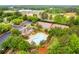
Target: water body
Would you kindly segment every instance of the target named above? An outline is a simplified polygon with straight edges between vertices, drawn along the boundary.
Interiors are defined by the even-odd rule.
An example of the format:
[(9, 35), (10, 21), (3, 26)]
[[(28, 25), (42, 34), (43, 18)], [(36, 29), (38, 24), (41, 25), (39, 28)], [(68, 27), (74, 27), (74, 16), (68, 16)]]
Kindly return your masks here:
[(39, 45), (40, 42), (44, 40), (47, 40), (48, 35), (42, 32), (40, 32), (34, 35), (30, 35), (29, 37), (29, 40), (28, 40), (31, 44), (32, 41), (36, 43), (36, 45)]

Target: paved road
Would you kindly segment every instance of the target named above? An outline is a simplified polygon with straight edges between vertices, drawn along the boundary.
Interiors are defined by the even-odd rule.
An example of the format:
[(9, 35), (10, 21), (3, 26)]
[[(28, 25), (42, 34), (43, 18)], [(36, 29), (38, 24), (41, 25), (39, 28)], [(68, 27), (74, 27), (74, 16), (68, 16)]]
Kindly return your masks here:
[(0, 35), (0, 43), (1, 43), (12, 33), (9, 32), (4, 33), (1, 37)]
[(21, 31), (25, 28), (24, 25), (27, 25), (33, 23), (30, 21), (26, 21), (22, 22), (19, 26), (15, 25), (13, 25), (13, 27), (19, 30), (20, 31)]
[[(18, 25), (13, 25), (12, 27), (17, 29), (21, 31), (24, 29), (23, 25), (31, 24), (33, 22), (27, 21), (23, 21), (25, 22), (21, 23), (21, 25), (16, 26)], [(12, 32), (8, 32), (4, 33), (4, 34), (0, 36), (0, 43), (2, 43), (11, 33)]]

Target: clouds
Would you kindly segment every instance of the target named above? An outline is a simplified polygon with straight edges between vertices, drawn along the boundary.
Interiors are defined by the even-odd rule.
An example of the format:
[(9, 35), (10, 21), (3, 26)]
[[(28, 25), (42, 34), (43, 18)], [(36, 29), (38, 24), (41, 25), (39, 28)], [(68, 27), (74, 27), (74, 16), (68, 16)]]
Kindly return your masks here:
[(79, 3), (79, 1), (77, 0), (0, 0), (0, 5), (78, 5)]

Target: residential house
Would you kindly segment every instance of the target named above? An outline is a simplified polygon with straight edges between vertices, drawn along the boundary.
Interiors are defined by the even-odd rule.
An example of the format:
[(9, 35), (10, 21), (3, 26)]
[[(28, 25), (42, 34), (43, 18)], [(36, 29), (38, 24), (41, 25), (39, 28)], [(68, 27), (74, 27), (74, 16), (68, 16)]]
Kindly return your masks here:
[(57, 28), (62, 28), (60, 29), (69, 28), (69, 26), (57, 24), (48, 23), (44, 22), (37, 22), (37, 24), (46, 29)]

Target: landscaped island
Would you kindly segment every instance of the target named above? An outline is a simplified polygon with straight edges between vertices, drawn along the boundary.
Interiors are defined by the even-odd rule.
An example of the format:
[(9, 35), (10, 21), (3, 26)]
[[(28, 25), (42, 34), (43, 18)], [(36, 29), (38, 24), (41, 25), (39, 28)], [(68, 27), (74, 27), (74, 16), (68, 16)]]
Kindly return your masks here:
[(79, 7), (77, 6), (46, 6), (48, 7), (44, 6), (41, 7), (37, 6), (39, 7), (19, 6), (21, 7), (17, 6), (4, 6), (0, 7), (0, 53), (3, 54), (79, 54)]

